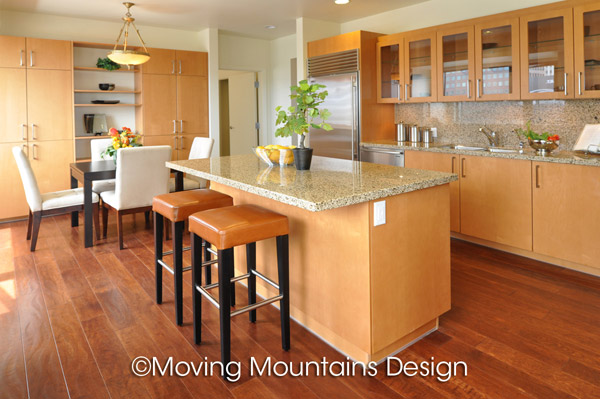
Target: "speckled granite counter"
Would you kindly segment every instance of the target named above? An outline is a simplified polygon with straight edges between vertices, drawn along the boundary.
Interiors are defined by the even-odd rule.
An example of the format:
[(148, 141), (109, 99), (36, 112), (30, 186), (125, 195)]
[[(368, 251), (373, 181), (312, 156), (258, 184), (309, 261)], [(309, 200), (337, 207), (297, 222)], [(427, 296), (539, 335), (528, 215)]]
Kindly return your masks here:
[(311, 211), (319, 211), (347, 206), (422, 189), (444, 184), (457, 180), (457, 176), (445, 173), (401, 168), (392, 166), (319, 157), (313, 157), (311, 171), (297, 171), (294, 166), (268, 168), (254, 154), (206, 159), (174, 161), (167, 163), (167, 167), (241, 190)]
[(424, 151), (476, 156), (482, 156), (511, 159), (529, 160), (540, 162), (550, 162), (591, 166), (600, 166), (600, 155), (577, 153), (571, 151), (561, 150), (555, 151), (546, 156), (540, 156), (536, 155), (535, 151), (528, 147), (526, 147), (523, 154), (517, 152), (511, 153), (512, 152), (500, 153), (485, 151), (459, 150), (451, 148), (452, 144), (446, 143), (429, 143), (431, 144), (417, 143), (413, 144), (408, 142), (399, 143), (395, 141), (383, 140), (378, 141), (364, 142), (360, 144), (373, 147), (391, 148), (409, 150)]

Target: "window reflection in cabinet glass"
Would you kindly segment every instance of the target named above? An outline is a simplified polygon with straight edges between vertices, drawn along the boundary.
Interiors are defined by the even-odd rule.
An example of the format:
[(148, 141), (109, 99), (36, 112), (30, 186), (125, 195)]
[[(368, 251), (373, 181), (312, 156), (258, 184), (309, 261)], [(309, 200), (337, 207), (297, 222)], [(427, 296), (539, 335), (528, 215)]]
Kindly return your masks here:
[(456, 96), (460, 95), (467, 96), (468, 94), (469, 65), (468, 56), (468, 33), (461, 33), (459, 34), (444, 36), (442, 41), (443, 61), (443, 74), (444, 96)]
[(537, 93), (560, 92), (565, 91), (564, 44), (563, 28), (564, 22), (562, 17), (541, 20), (528, 22), (529, 88), (529, 93)]
[(409, 82), (411, 90), (410, 97), (430, 97), (432, 88), (431, 83), (432, 72), (431, 47), (431, 39), (424, 39), (426, 40), (413, 41), (409, 43), (409, 70), (410, 82)]
[(487, 29), (481, 31), (482, 39), (482, 85), (481, 89), (483, 95), (498, 94), (511, 94), (513, 74), (512, 67), (513, 62), (512, 55), (511, 25), (506, 26)]
[(394, 44), (396, 45), (382, 46), (380, 50), (381, 64), (381, 98), (399, 98), (400, 83), (399, 60), (399, 44)]
[(600, 11), (584, 12), (584, 56), (585, 68), (584, 79), (582, 83), (586, 91), (596, 90), (600, 91)]

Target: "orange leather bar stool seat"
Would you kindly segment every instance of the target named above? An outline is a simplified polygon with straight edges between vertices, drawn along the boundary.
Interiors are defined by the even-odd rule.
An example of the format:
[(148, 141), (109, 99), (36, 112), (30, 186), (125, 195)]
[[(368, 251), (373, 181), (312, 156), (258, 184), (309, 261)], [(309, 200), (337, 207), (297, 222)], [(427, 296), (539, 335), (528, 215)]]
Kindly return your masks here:
[[(156, 300), (158, 304), (162, 303), (162, 272), (164, 268), (174, 275), (175, 288), (176, 323), (181, 326), (183, 322), (183, 288), (182, 273), (192, 267), (183, 268), (183, 251), (191, 249), (191, 247), (183, 248), (183, 232), (186, 219), (194, 213), (220, 207), (229, 207), (233, 205), (232, 197), (210, 189), (198, 189), (194, 190), (182, 191), (159, 195), (153, 198), (152, 208), (154, 216), (155, 262)], [(173, 247), (172, 251), (163, 252), (163, 227), (165, 218), (172, 222)], [(210, 248), (204, 244), (206, 275), (206, 281), (210, 284), (211, 274), (210, 266), (218, 261), (210, 259)], [(163, 261), (163, 256), (173, 254), (173, 267)], [(232, 297), (232, 301), (234, 304), (236, 298)]]

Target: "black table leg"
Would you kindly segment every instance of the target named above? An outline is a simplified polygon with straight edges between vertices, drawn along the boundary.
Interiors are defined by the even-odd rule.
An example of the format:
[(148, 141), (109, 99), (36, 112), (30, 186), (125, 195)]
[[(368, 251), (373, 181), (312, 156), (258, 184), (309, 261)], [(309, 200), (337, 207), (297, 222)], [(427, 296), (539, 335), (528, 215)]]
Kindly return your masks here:
[(175, 173), (175, 191), (183, 191), (184, 187), (184, 173), (180, 171), (174, 171)]
[[(71, 212), (71, 226), (76, 228), (79, 224), (78, 211), (73, 211), (75, 212)], [(73, 189), (78, 187), (78, 180), (74, 177), (71, 174), (71, 188)]]
[(84, 182), (84, 212), (85, 244), (86, 248), (93, 246), (93, 227), (92, 218), (93, 214), (92, 205), (92, 181), (85, 179)]

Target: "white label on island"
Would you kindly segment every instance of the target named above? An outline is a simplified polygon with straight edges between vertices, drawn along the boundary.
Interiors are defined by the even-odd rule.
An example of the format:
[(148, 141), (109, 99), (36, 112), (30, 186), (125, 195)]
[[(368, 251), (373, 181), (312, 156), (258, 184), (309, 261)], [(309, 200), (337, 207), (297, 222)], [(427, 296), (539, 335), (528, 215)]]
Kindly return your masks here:
[(384, 225), (386, 222), (386, 201), (379, 201), (374, 203), (374, 226)]

